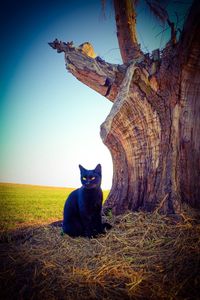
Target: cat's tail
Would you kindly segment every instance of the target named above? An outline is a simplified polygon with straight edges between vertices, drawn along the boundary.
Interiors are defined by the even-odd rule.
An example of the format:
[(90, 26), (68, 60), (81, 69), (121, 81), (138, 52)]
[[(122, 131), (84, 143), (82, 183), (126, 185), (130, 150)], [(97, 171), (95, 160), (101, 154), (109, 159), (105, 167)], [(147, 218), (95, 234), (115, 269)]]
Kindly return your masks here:
[(112, 225), (106, 222), (102, 224), (103, 230), (106, 230), (104, 229), (110, 230), (112, 227)]

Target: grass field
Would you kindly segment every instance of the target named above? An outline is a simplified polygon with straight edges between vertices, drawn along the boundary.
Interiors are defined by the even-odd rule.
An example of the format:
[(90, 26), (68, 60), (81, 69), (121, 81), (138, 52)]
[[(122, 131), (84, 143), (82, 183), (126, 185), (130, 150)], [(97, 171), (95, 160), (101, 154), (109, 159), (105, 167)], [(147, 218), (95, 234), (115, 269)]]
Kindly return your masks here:
[[(0, 231), (7, 231), (29, 226), (33, 226), (37, 225), (55, 221), (62, 219), (63, 207), (66, 199), (69, 194), (73, 189), (71, 188), (61, 188), (41, 186), (25, 185), (18, 184), (0, 183)], [(104, 200), (107, 196), (109, 191), (104, 191)]]

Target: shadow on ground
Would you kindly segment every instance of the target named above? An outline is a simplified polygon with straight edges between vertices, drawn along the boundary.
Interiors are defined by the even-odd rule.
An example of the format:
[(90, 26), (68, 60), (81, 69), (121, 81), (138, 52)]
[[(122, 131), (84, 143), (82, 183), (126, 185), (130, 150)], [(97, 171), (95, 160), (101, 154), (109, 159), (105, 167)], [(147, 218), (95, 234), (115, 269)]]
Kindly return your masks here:
[(48, 225), (20, 230), (2, 235), (0, 246), (1, 250), (1, 261), (0, 265), (1, 273), (1, 299), (22, 299), (111, 299), (199, 299), (200, 291), (200, 224), (190, 217), (177, 222), (170, 218), (156, 214), (140, 213), (131, 213), (108, 220), (114, 226), (107, 234), (94, 239), (80, 238), (72, 238), (66, 235), (61, 235), (61, 221), (54, 222)]

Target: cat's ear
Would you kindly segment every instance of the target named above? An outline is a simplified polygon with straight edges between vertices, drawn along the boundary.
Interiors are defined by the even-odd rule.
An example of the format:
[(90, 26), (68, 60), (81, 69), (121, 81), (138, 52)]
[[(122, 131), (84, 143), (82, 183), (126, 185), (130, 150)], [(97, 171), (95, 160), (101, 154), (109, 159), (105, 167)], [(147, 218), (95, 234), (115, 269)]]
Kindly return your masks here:
[(79, 168), (81, 172), (81, 173), (85, 171), (86, 169), (82, 166), (79, 164)]
[(101, 169), (102, 171), (101, 167), (101, 166), (102, 165), (98, 164), (95, 169), (94, 171), (100, 175), (101, 175)]

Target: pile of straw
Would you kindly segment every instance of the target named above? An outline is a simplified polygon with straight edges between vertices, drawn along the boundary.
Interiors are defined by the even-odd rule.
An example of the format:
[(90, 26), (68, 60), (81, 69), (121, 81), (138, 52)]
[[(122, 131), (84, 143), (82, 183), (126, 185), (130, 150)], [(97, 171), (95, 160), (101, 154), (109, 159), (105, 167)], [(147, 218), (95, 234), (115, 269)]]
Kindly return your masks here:
[(140, 212), (138, 213), (128, 213), (122, 216), (112, 217), (110, 221), (114, 227), (106, 234), (95, 239), (77, 238), (73, 239), (66, 235), (60, 236), (60, 228), (49, 225), (34, 229), (27, 229), (19, 234), (4, 236), (1, 243), (2, 252), (1, 265), (1, 272), (2, 288), (1, 295), (2, 299), (90, 299), (196, 299), (200, 299), (200, 224), (196, 217), (183, 214), (181, 219), (162, 216), (157, 213), (151, 214)]

